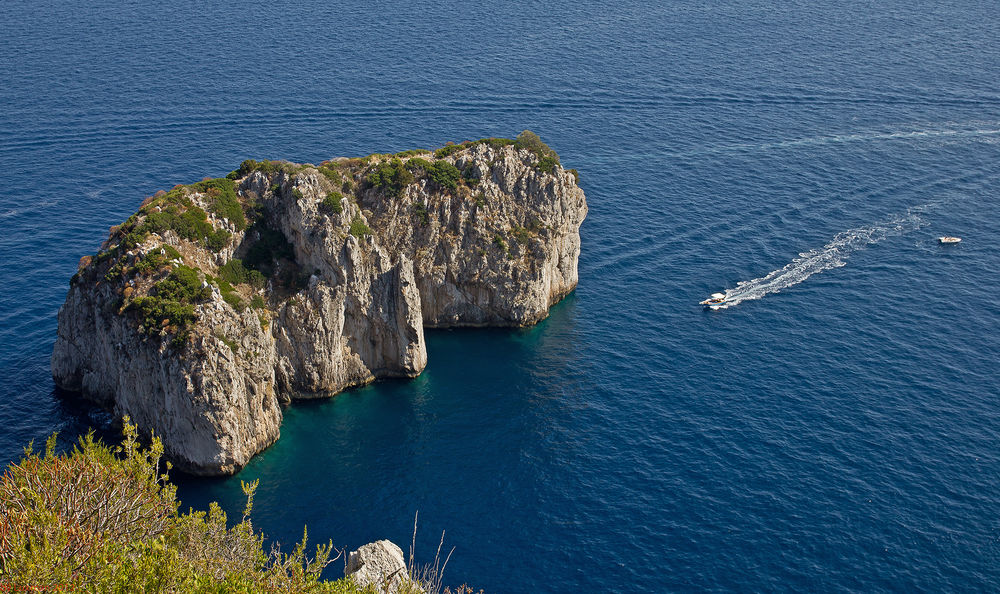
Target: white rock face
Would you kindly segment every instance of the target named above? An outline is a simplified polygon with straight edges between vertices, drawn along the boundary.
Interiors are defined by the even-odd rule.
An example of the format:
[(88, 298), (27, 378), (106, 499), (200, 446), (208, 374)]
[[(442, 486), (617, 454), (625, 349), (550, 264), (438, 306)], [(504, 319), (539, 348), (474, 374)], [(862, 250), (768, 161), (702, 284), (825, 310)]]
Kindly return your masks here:
[(349, 553), (345, 572), (347, 576), (353, 577), (354, 581), (363, 588), (373, 586), (380, 592), (387, 594), (393, 594), (399, 590), (401, 585), (409, 581), (407, 570), (402, 551), (398, 546), (388, 540), (381, 540), (363, 546), (357, 550)]
[(121, 417), (127, 415), (140, 427), (162, 438), (167, 456), (181, 469), (200, 474), (232, 474), (245, 465), (251, 457), (278, 439), (281, 415), (274, 388), (275, 358), (274, 338), (261, 328), (260, 320), (252, 312), (236, 313), (216, 294), (202, 308), (199, 324), (212, 331), (198, 334), (178, 354), (167, 341), (138, 334), (133, 321), (115, 311), (116, 295), (106, 282), (95, 288), (73, 285), (59, 314), (58, 336), (51, 362), (53, 376), (60, 387), (81, 392)]
[[(586, 200), (573, 175), (556, 165), (550, 173), (539, 171), (534, 153), (477, 143), (443, 159), (458, 168), (465, 178), (453, 191), (441, 187), (416, 168), (416, 178), (393, 197), (366, 181), (372, 165), (355, 162), (332, 172), (305, 167), (250, 171), (234, 183), (241, 203), (257, 224), (244, 231), (210, 213), (208, 223), (234, 234), (228, 244), (214, 252), (206, 248), (207, 241), (189, 241), (171, 229), (147, 234), (127, 252), (124, 236), (152, 214), (172, 207), (154, 201), (105, 242), (103, 256), (83, 263), (59, 312), (59, 330), (51, 361), (53, 377), (59, 387), (77, 392), (161, 437), (169, 458), (182, 469), (200, 474), (232, 474), (279, 437), (282, 401), (329, 396), (380, 377), (414, 377), (427, 365), (424, 326), (524, 326), (545, 318), (549, 307), (575, 288), (580, 247), (579, 228), (587, 212)], [(165, 321), (153, 331), (142, 332), (134, 301), (158, 293), (157, 284), (182, 263), (197, 270), (202, 283), (212, 287), (211, 297), (192, 303), (196, 318), (184, 332)], [(220, 293), (219, 268), (233, 258), (243, 258), (265, 242), (267, 232), (289, 244), (265, 290), (241, 284), (234, 289), (245, 305), (256, 297), (257, 307), (234, 306)], [(145, 255), (161, 250), (160, 245), (176, 249), (182, 256), (150, 271), (137, 266)], [(212, 211), (213, 194), (190, 190), (172, 204)], [(320, 204), (331, 192), (344, 192), (339, 213)]]
[[(480, 144), (445, 159), (480, 179), (470, 195), (442, 192), (428, 179), (409, 185), (402, 199), (385, 200), (372, 190), (362, 196), (363, 205), (372, 210), (371, 224), (381, 242), (393, 253), (408, 254), (414, 261), (425, 327), (480, 326), (522, 326), (534, 324), (546, 316), (549, 308), (577, 287), (580, 246), (579, 229), (587, 213), (586, 199), (571, 173), (559, 167), (547, 174), (532, 166), (536, 158), (529, 152)], [(423, 207), (428, 213), (426, 223), (414, 216), (414, 210)]]

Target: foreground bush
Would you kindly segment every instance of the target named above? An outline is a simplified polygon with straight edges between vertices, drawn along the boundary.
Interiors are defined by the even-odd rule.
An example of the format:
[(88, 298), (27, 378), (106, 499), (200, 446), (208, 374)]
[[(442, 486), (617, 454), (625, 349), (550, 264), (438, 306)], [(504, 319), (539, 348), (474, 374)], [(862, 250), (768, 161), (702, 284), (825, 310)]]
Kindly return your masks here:
[(290, 554), (273, 548), (268, 554), (262, 550), (263, 535), (255, 532), (249, 519), (256, 483), (242, 485), (249, 501), (240, 522), (228, 528), (226, 514), (214, 502), (208, 511), (179, 514), (175, 488), (159, 470), (163, 451), (157, 438), (149, 449), (138, 447), (136, 428), (126, 421), (124, 444), (112, 449), (85, 435), (70, 453), (55, 455), (55, 435), (48, 440), (44, 454), (37, 454), (28, 449), (20, 463), (9, 465), (0, 478), (0, 591), (127, 592), (302, 592), (347, 593), (372, 592), (356, 586), (349, 578), (333, 581), (322, 580), (319, 575), (331, 561), (332, 543), (317, 546), (313, 558), (306, 556), (306, 535)]

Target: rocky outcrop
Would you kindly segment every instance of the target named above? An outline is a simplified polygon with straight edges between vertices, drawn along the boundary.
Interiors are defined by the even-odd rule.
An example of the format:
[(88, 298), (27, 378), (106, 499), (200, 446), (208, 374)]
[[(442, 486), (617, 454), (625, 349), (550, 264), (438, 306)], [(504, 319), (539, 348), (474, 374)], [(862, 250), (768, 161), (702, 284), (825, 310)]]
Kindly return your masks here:
[(61, 388), (80, 392), (121, 416), (129, 416), (135, 424), (162, 437), (169, 456), (179, 468), (211, 474), (231, 474), (278, 438), (281, 415), (275, 391), (275, 341), (261, 326), (261, 320), (250, 311), (236, 312), (224, 302), (216, 289), (199, 307), (200, 323), (207, 331), (196, 333), (179, 349), (157, 336), (151, 338), (137, 331), (134, 320), (118, 312), (120, 297), (111, 283), (100, 283), (95, 286), (73, 285), (59, 314), (58, 335), (51, 362), (53, 377)]
[(402, 551), (398, 546), (388, 540), (380, 540), (365, 545), (356, 550), (349, 553), (345, 570), (345, 575), (353, 578), (356, 584), (363, 588), (373, 587), (377, 592), (393, 594), (403, 589), (408, 592), (423, 591), (419, 586), (411, 582)]
[(188, 472), (229, 475), (278, 438), (283, 401), (327, 396), (381, 377), (413, 377), (427, 365), (423, 327), (500, 325), (521, 327), (543, 319), (552, 305), (576, 287), (581, 225), (588, 209), (573, 172), (564, 169), (543, 144), (523, 147), (506, 140), (488, 139), (439, 150), (335, 160), (317, 166), (247, 161), (227, 178), (178, 187), (145, 200), (139, 211), (111, 233), (98, 255), (84, 258), (59, 314), (58, 335), (52, 357), (52, 374), (59, 387), (78, 392), (162, 437), (168, 457)]
[[(559, 168), (548, 174), (533, 167), (536, 157), (528, 151), (500, 150), (483, 143), (454, 155), (454, 166), (477, 181), (472, 199), (459, 193), (441, 193), (430, 179), (408, 185), (401, 200), (383, 201), (375, 190), (361, 194), (362, 204), (371, 209), (372, 226), (392, 252), (407, 254), (413, 259), (426, 327), (480, 326), (521, 326), (535, 323), (547, 316), (548, 308), (574, 289), (578, 279), (577, 266), (580, 249), (579, 228), (587, 211), (584, 196), (576, 184), (574, 175)], [(414, 224), (413, 212), (428, 213)]]

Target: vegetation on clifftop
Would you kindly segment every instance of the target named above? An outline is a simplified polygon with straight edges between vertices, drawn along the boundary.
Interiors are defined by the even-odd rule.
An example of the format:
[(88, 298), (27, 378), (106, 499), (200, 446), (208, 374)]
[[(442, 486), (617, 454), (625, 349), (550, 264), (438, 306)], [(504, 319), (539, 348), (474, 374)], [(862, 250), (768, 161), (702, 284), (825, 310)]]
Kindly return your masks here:
[[(249, 305), (262, 309), (306, 287), (311, 270), (304, 270), (295, 259), (295, 251), (276, 223), (275, 215), (266, 209), (293, 197), (298, 202), (317, 200), (316, 209), (337, 227), (336, 237), (351, 235), (360, 238), (374, 233), (358, 210), (366, 189), (389, 198), (401, 198), (409, 185), (420, 182), (422, 191), (450, 195), (484, 207), (488, 203), (483, 189), (501, 155), (495, 154), (487, 165), (459, 154), (476, 146), (530, 151), (536, 158), (526, 160), (539, 172), (554, 173), (560, 157), (532, 131), (525, 130), (515, 138), (488, 138), (447, 145), (435, 151), (417, 149), (386, 155), (376, 153), (362, 159), (332, 159), (314, 167), (322, 175), (316, 179), (302, 172), (314, 170), (312, 165), (268, 160), (246, 160), (225, 178), (208, 179), (162, 191), (144, 200), (138, 211), (122, 224), (112, 228), (107, 247), (92, 257), (85, 257), (70, 284), (83, 280), (110, 283), (120, 298), (113, 306), (120, 313), (135, 312), (140, 331), (148, 336), (171, 337), (174, 347), (183, 345), (198, 319), (198, 304), (212, 298), (209, 283), (216, 286), (225, 302), (240, 312)], [(410, 204), (415, 225), (430, 226), (438, 205), (422, 196)], [(492, 242), (511, 259), (512, 238), (498, 234)], [(266, 176), (261, 187), (243, 182), (248, 175)], [(523, 245), (528, 242), (523, 234), (513, 236), (513, 240)], [(517, 159), (527, 159), (523, 151)]]
[[(540, 171), (551, 174), (560, 163), (558, 154), (540, 139), (539, 135), (525, 129), (516, 139), (502, 138), (487, 138), (459, 143), (450, 143), (432, 153), (422, 150), (403, 151), (392, 155), (370, 155), (365, 161), (377, 161), (369, 171), (365, 179), (369, 185), (376, 188), (389, 198), (399, 198), (407, 185), (422, 177), (429, 179), (437, 188), (454, 192), (461, 182), (470, 187), (478, 185), (479, 179), (470, 173), (462, 172), (450, 162), (443, 159), (478, 145), (485, 145), (495, 148), (513, 146), (518, 149), (532, 152), (538, 160), (535, 166)], [(423, 157), (434, 156), (433, 161)], [(572, 174), (578, 178), (578, 174), (573, 169)]]
[(220, 178), (207, 180), (197, 183), (192, 186), (195, 190), (207, 194), (211, 199), (211, 209), (213, 214), (234, 224), (238, 231), (244, 230), (247, 224), (242, 206), (236, 194), (234, 181), (226, 178)]
[(355, 216), (350, 225), (349, 231), (351, 235), (359, 238), (365, 235), (371, 234), (371, 230), (363, 221), (359, 216)]
[(557, 153), (541, 140), (539, 136), (530, 130), (524, 130), (518, 136), (514, 144), (517, 148), (532, 151), (539, 159), (538, 168), (549, 173), (551, 173), (555, 165), (559, 164), (559, 157)]
[(327, 214), (339, 214), (342, 212), (343, 208), (342, 204), (344, 197), (342, 193), (337, 191), (331, 191), (321, 202), (318, 209)]
[(395, 158), (389, 161), (378, 163), (367, 176), (368, 183), (382, 191), (387, 197), (396, 198), (402, 194), (404, 188), (414, 181), (414, 176), (405, 166), (399, 158)]
[(194, 304), (211, 298), (211, 290), (203, 284), (198, 271), (188, 266), (180, 265), (171, 270), (169, 274), (153, 286), (148, 295), (135, 298), (125, 306), (125, 311), (138, 311), (140, 331), (151, 335), (162, 331), (174, 334), (176, 344), (186, 340), (188, 327), (196, 318)]

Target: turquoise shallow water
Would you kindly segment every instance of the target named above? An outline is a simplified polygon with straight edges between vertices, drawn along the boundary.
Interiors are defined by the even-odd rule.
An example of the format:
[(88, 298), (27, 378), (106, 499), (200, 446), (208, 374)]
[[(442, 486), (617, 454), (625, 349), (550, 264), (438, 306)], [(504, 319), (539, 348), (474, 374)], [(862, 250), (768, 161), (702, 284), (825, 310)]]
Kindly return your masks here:
[[(498, 592), (733, 590), (828, 591), (994, 590), (1000, 585), (999, 332), (1000, 119), (998, 9), (994, 3), (665, 3), (376, 4), (250, 3), (238, 10), (183, 1), (168, 9), (97, 2), (85, 8), (13, 0), (0, 20), (0, 162), (6, 175), (0, 187), (0, 459), (16, 459), (23, 445), (59, 429), (66, 444), (88, 426), (106, 427), (108, 417), (54, 391), (48, 368), (57, 311), (77, 261), (155, 190), (226, 173), (247, 157), (312, 161), (535, 130), (580, 174), (592, 210), (584, 225), (579, 288), (534, 329), (428, 331), (428, 370), (414, 381), (390, 381), (286, 410), (281, 440), (232, 480), (181, 479), (184, 505), (243, 508), (239, 480), (261, 478), (255, 521), (273, 540), (293, 542), (307, 523), (311, 537), (351, 548), (383, 536), (407, 544), (415, 510), (420, 510), (419, 556), (431, 557), (442, 529), (456, 549), (445, 577)], [(696, 302), (723, 288), (746, 299), (724, 311), (706, 312)], [(962, 235), (959, 246), (939, 246), (936, 236)]]

